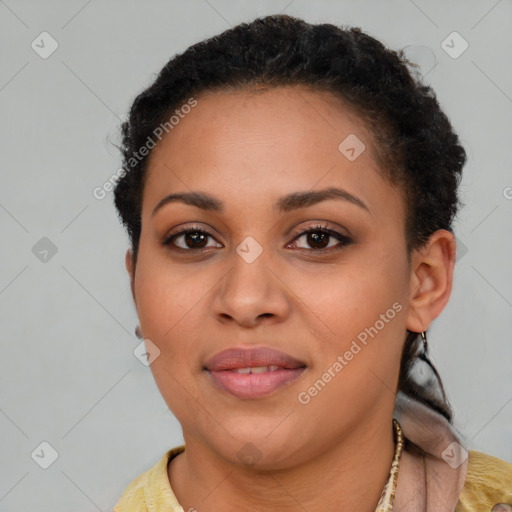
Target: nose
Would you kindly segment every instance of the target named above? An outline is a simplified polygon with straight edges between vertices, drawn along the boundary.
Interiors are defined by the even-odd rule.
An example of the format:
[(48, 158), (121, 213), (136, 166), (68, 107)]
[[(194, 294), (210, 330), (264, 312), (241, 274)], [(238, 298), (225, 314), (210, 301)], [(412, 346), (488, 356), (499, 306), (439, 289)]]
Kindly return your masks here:
[(262, 322), (278, 323), (284, 321), (289, 314), (291, 304), (290, 297), (290, 288), (279, 275), (278, 271), (263, 253), (255, 260), (249, 263), (236, 253), (233, 258), (233, 265), (222, 280), (220, 285), (213, 298), (212, 305), (213, 313), (221, 323), (233, 322), (245, 327), (253, 327)]

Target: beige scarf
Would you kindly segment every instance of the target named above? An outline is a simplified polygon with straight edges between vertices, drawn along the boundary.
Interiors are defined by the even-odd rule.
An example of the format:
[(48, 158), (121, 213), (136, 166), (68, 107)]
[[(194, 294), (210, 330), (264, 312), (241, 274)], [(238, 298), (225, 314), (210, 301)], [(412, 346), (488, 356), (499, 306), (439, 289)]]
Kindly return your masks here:
[(400, 390), (397, 395), (394, 416), (398, 421), (403, 431), (403, 436), (426, 452), (425, 456), (407, 447), (407, 440), (401, 455), (394, 504), (391, 510), (413, 512), (454, 512), (464, 485), (468, 463), (467, 454), (467, 443), (463, 436), (442, 416), (420, 402), (405, 395)]

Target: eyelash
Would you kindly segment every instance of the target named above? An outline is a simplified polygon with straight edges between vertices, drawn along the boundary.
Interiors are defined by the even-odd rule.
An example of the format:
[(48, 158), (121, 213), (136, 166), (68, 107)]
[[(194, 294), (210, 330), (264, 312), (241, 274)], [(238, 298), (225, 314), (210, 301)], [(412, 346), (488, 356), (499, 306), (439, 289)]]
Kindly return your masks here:
[[(325, 225), (317, 225), (300, 231), (294, 235), (293, 242), (299, 239), (303, 236), (312, 233), (322, 233), (337, 239), (341, 242), (341, 245), (324, 249), (304, 249), (309, 252), (325, 253), (342, 249), (353, 242), (350, 238), (329, 228)], [(192, 226), (181, 230), (166, 237), (161, 243), (164, 246), (171, 246), (177, 237), (191, 233), (198, 233), (214, 238), (211, 234), (202, 228)], [(174, 246), (173, 249), (184, 252), (204, 251), (206, 248), (186, 249)]]

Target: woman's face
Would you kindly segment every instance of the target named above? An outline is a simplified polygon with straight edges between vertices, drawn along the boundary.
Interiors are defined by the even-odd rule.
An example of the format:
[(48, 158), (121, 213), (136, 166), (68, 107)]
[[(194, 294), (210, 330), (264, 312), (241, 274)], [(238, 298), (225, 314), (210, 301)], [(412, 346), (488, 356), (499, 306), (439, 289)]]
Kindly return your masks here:
[[(141, 238), (133, 288), (142, 334), (157, 357), (150, 366), (161, 394), (183, 428), (185, 443), (199, 445), (239, 465), (251, 458), (262, 467), (283, 468), (310, 458), (359, 429), (376, 428), (384, 414), (387, 423), (394, 403), (402, 344), (408, 327), (410, 280), (404, 234), (404, 213), (400, 192), (382, 178), (372, 155), (372, 140), (359, 119), (328, 94), (284, 87), (255, 94), (247, 92), (209, 93), (197, 97), (197, 105), (184, 115), (151, 154), (143, 198)], [(263, 348), (279, 350), (298, 361), (294, 370), (279, 367), (273, 376), (268, 366), (251, 374), (218, 368), (217, 372), (205, 368), (212, 357), (228, 348)], [(168, 194), (208, 194), (207, 208), (175, 199), (154, 210)], [(232, 368), (251, 363), (249, 358), (223, 361)], [(338, 194), (316, 195), (327, 189), (340, 189)], [(313, 194), (311, 199), (296, 200), (301, 194)], [(252, 366), (266, 366), (254, 358)], [(191, 230), (190, 234), (176, 234), (181, 229)], [(161, 243), (176, 233), (167, 246)]]

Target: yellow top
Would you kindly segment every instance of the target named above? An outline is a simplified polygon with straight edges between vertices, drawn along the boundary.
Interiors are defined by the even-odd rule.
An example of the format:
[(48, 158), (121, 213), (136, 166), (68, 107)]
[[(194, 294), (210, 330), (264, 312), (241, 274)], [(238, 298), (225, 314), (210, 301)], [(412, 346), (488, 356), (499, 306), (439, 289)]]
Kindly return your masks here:
[[(512, 505), (512, 465), (500, 459), (478, 451), (470, 450), (465, 482), (455, 512), (490, 512), (493, 506), (498, 503), (504, 503)], [(168, 479), (167, 468), (170, 459), (184, 451), (186, 446), (182, 445), (167, 451), (157, 464), (147, 471), (140, 475), (130, 483), (123, 493), (113, 512), (185, 512), (173, 492)]]
[(469, 463), (463, 490), (456, 508), (455, 512), (470, 512), (491, 511), (492, 507), (499, 503), (504, 503), (512, 506), (512, 464), (490, 455), (472, 450), (469, 450)]

